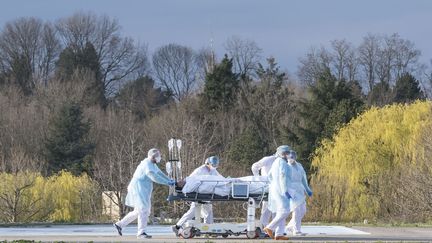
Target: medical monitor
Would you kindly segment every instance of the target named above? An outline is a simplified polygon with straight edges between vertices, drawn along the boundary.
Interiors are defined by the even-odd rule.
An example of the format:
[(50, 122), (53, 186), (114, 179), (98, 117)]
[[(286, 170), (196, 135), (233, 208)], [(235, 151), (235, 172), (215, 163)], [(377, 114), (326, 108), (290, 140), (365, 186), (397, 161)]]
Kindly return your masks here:
[(243, 183), (232, 183), (232, 198), (248, 198), (249, 196), (249, 184)]

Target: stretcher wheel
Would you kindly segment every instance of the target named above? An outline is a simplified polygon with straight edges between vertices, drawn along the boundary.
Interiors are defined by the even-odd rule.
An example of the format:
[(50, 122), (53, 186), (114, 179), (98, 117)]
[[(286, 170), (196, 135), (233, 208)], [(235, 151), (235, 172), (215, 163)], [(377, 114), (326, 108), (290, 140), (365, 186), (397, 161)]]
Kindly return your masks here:
[(260, 238), (263, 233), (260, 227), (257, 227), (255, 231), (256, 233), (256, 237), (254, 238)]
[(262, 232), (260, 228), (258, 226), (255, 231), (247, 231), (246, 234), (247, 238), (252, 239), (259, 238)]
[(226, 238), (230, 235), (226, 234), (222, 234), (223, 239), (224, 238)]
[(185, 239), (193, 238), (194, 236), (194, 232), (193, 227), (187, 227), (183, 229), (182, 229), (180, 233), (179, 231), (180, 236)]
[(246, 235), (248, 239), (252, 239), (256, 238), (256, 231), (248, 231), (247, 230)]

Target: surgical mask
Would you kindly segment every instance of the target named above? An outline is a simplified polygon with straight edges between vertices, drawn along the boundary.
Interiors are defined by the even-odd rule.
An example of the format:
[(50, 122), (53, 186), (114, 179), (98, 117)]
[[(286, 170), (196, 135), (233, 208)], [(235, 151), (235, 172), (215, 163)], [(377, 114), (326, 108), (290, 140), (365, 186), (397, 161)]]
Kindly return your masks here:
[(161, 159), (162, 159), (160, 155), (159, 155), (155, 157), (155, 161), (158, 163), (160, 163)]
[(293, 163), (294, 165), (295, 160), (290, 158), (288, 159), (288, 163), (292, 165)]
[(215, 167), (212, 165), (208, 163), (207, 166), (209, 169), (216, 169), (217, 167), (218, 166)]

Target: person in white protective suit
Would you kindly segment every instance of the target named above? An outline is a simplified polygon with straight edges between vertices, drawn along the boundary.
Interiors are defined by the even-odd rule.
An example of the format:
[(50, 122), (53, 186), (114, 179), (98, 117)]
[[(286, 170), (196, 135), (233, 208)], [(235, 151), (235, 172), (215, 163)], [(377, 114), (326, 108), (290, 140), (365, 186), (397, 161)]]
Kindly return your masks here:
[(273, 213), (275, 213), (275, 216), (272, 220), (263, 230), (271, 238), (278, 240), (288, 240), (288, 237), (284, 236), (284, 231), (286, 220), (290, 212), (290, 200), (291, 196), (288, 192), (289, 178), (289, 168), (287, 161), (287, 157), (290, 151), (290, 147), (286, 145), (278, 146), (276, 153), (278, 157), (273, 163), (270, 172), (268, 176), (269, 182), (268, 209)]
[[(268, 156), (267, 156), (254, 163), (251, 168), (252, 172), (254, 176), (268, 176), (269, 173), (273, 163), (277, 158), (276, 154)], [(272, 213), (268, 208), (268, 201), (264, 201), (262, 202), (261, 211), (260, 222), (262, 226), (263, 227), (267, 225), (270, 221), (271, 215), (272, 217)]]
[(148, 151), (148, 157), (141, 162), (136, 169), (128, 186), (128, 191), (125, 202), (125, 205), (135, 208), (132, 212), (130, 212), (121, 220), (115, 223), (114, 226), (121, 237), (122, 233), (122, 229), (137, 218), (138, 225), (137, 238), (150, 238), (152, 237), (144, 232), (147, 225), (148, 218), (151, 210), (151, 198), (153, 187), (153, 182), (165, 185), (175, 185), (175, 181), (172, 180), (161, 171), (156, 164), (161, 162), (161, 152), (157, 149), (153, 148)]
[(306, 207), (305, 192), (310, 197), (313, 195), (312, 191), (308, 184), (305, 171), (303, 167), (300, 163), (296, 161), (297, 156), (295, 151), (290, 151), (288, 158), (288, 163), (290, 171), (290, 183), (287, 187), (291, 197), (290, 202), (290, 210), (292, 213), (292, 217), (285, 229), (287, 234), (298, 235), (304, 235), (301, 231), (301, 222), (306, 212)]
[[(221, 176), (217, 169), (220, 162), (218, 156), (211, 156), (205, 160), (204, 164), (194, 170), (189, 176), (190, 177), (196, 176), (205, 175)], [(195, 216), (195, 209), (197, 205), (197, 202), (192, 202), (190, 208), (180, 219), (172, 228), (173, 232), (178, 236), (179, 234), (179, 230), (182, 226), (185, 223), (189, 220), (193, 219)], [(202, 205), (201, 215), (203, 215), (204, 223), (209, 224), (213, 223), (213, 215), (212, 204), (209, 202)]]

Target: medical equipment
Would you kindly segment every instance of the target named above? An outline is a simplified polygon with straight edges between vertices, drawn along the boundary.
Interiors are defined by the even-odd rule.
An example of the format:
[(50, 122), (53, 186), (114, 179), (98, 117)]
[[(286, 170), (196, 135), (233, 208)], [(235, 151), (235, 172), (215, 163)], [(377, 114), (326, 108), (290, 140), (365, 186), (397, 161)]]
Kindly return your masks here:
[[(195, 209), (195, 219), (187, 221), (178, 232), (180, 236), (186, 239), (197, 236), (206, 235), (215, 237), (220, 236), (225, 238), (231, 235), (237, 236), (244, 235), (248, 238), (258, 238), (264, 236), (260, 227), (260, 222), (255, 217), (255, 209), (259, 207), (264, 200), (267, 200), (268, 192), (268, 182), (265, 177), (252, 177), (247, 180), (243, 178), (237, 178), (227, 179), (222, 177), (221, 179), (213, 178), (210, 180), (202, 179), (198, 181), (191, 181), (189, 177), (180, 182), (195, 183), (191, 186), (186, 184), (178, 183), (174, 190), (171, 189), (167, 200), (171, 202), (178, 201), (197, 202)], [(242, 201), (247, 202), (247, 214), (246, 223), (234, 224), (236, 223), (217, 223), (209, 224), (201, 223), (201, 208), (204, 204), (213, 202), (214, 201), (220, 201), (224, 202), (235, 201)], [(187, 187), (189, 190), (182, 190)], [(169, 174), (174, 175), (174, 174), (167, 171)]]
[[(166, 163), (166, 171), (169, 177), (174, 180), (178, 181), (183, 179), (181, 169), (182, 168), (181, 163), (181, 154), (182, 140), (173, 138), (171, 138), (168, 142), (168, 147), (169, 151), (168, 156), (168, 160)], [(176, 194), (176, 192), (174, 188), (174, 186), (170, 186), (169, 194)]]

